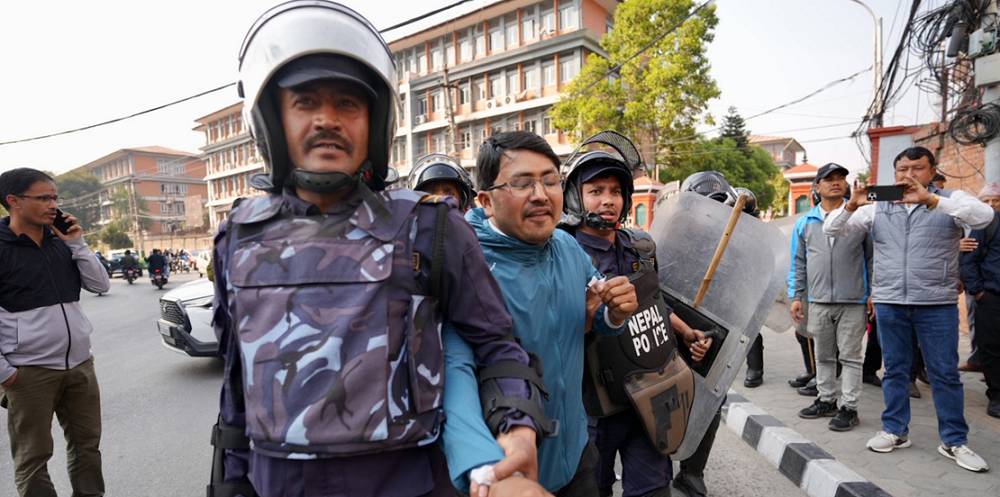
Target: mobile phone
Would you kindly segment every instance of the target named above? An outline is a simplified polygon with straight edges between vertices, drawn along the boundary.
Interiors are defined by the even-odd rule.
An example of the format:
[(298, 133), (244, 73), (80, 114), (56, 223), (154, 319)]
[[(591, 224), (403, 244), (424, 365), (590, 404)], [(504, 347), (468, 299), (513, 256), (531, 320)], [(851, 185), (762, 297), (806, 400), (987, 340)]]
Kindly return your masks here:
[(905, 189), (903, 186), (891, 185), (884, 186), (867, 186), (867, 201), (894, 201), (901, 200), (903, 197)]
[(67, 234), (68, 229), (76, 223), (68, 221), (63, 217), (65, 213), (61, 209), (57, 209), (56, 216), (53, 223), (53, 227), (62, 233)]

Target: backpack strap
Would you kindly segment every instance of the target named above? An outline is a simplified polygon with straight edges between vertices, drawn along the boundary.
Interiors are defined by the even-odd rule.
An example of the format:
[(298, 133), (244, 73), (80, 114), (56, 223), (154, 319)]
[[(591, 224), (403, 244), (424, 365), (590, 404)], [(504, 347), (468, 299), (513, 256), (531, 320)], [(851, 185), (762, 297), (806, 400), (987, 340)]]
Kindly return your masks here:
[(433, 242), (433, 253), (431, 262), (429, 286), (428, 292), (429, 296), (436, 298), (440, 298), (442, 290), (443, 270), (444, 246), (446, 234), (446, 223), (449, 207), (447, 203), (438, 203), (437, 210), (436, 223)]

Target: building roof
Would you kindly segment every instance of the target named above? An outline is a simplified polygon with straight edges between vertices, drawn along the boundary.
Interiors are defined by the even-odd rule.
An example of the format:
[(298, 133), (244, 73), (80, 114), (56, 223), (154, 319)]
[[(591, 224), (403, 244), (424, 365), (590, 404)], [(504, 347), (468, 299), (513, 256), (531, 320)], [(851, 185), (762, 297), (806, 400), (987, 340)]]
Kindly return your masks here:
[(783, 144), (785, 149), (789, 149), (795, 152), (805, 152), (805, 149), (794, 138), (788, 137), (769, 136), (759, 135), (748, 135), (748, 143), (752, 145)]
[(115, 159), (134, 153), (146, 155), (157, 155), (181, 157), (189, 157), (196, 160), (200, 154), (178, 150), (160, 146), (147, 146), (143, 147), (124, 148), (101, 157), (73, 170), (88, 170), (95, 167)]
[(202, 117), (195, 119), (195, 121), (200, 125), (192, 129), (194, 130), (200, 130), (205, 125), (215, 120), (241, 111), (243, 104), (242, 100), (223, 108), (222, 108)]
[(791, 168), (790, 168), (782, 173), (785, 178), (790, 181), (793, 180), (812, 180), (816, 175), (818, 171), (818, 167), (807, 163), (803, 163)]

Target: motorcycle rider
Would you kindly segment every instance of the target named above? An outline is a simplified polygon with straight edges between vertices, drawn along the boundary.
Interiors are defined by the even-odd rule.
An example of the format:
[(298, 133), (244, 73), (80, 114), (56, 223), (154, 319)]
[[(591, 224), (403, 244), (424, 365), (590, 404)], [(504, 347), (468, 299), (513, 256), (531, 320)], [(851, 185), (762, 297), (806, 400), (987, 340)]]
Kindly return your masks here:
[[(475, 346), (477, 363), (487, 367), (500, 362), (527, 365), (529, 356), (512, 340), (506, 340), (513, 326), (473, 233), (450, 198), (429, 196), (405, 188), (386, 190), (389, 156), (396, 123), (397, 76), (391, 51), (373, 26), (363, 16), (335, 2), (295, 0), (268, 9), (251, 27), (240, 51), (240, 93), (244, 100), (244, 116), (269, 172), (252, 177), (253, 186), (270, 194), (238, 202), (214, 239), (215, 329), (225, 361), (220, 420), (212, 439), (217, 448), (210, 495), (316, 496), (335, 495), (453, 495), (443, 454), (434, 442), (442, 430), (443, 353), (439, 332), (442, 321), (448, 321)], [(520, 469), (530, 476), (534, 473), (534, 422), (520, 409), (504, 409), (501, 438), (530, 436), (531, 445), (520, 449), (526, 462)], [(527, 403), (527, 382), (500, 375), (502, 394)]]
[(120, 266), (124, 275), (128, 269), (135, 269), (138, 275), (138, 260), (132, 254), (130, 250), (127, 248), (124, 254), (120, 260)]
[(169, 274), (169, 265), (159, 249), (154, 248), (151, 254), (147, 259), (147, 263), (149, 276), (153, 280), (156, 270), (161, 270), (165, 279)]
[[(633, 340), (637, 335), (630, 333), (614, 338), (593, 337), (587, 347), (587, 370), (584, 383), (584, 397), (593, 434), (600, 456), (595, 472), (601, 496), (610, 496), (615, 478), (615, 458), (621, 453), (623, 497), (669, 496), (672, 465), (669, 456), (658, 450), (645, 430), (643, 418), (627, 401), (627, 393), (614, 391), (616, 386), (595, 379), (602, 373), (621, 366), (660, 369), (672, 359), (677, 343), (669, 337), (670, 330), (691, 349), (693, 359), (699, 362), (712, 344), (702, 332), (688, 327), (659, 297), (660, 291), (654, 241), (642, 230), (620, 228), (630, 213), (632, 193), (634, 189), (632, 169), (642, 166), (642, 157), (629, 139), (612, 131), (604, 131), (588, 139), (566, 162), (567, 175), (564, 190), (564, 218), (560, 227), (572, 234), (593, 260), (598, 270), (605, 274), (629, 276), (636, 286), (640, 307), (632, 319), (638, 319), (643, 310), (659, 305), (657, 315), (669, 315), (662, 333), (654, 336), (655, 330), (648, 326), (634, 327), (648, 330), (653, 347), (640, 353)], [(583, 147), (590, 143), (610, 145), (617, 153), (602, 150), (588, 151)], [(625, 401), (615, 405), (615, 396)]]

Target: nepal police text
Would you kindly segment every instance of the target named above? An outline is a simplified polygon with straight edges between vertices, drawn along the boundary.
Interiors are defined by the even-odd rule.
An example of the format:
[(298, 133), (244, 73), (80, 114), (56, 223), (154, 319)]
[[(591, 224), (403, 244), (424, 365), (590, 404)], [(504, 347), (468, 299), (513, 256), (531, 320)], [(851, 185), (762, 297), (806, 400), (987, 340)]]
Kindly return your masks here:
[[(668, 341), (667, 328), (663, 318), (657, 306), (651, 306), (631, 316), (629, 323), (629, 329), (635, 351), (636, 357), (649, 352), (655, 347), (659, 347)], [(651, 343), (650, 334), (653, 338)]]

